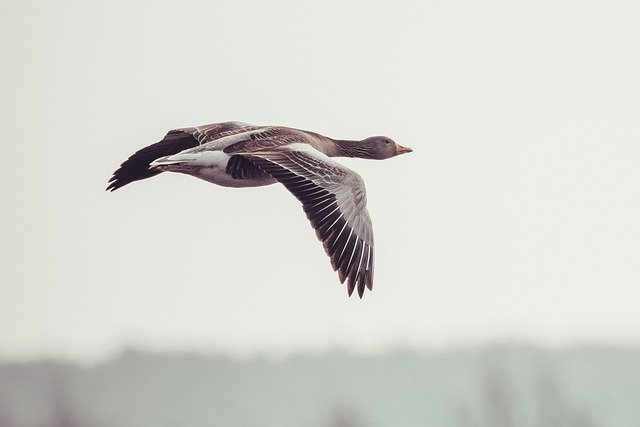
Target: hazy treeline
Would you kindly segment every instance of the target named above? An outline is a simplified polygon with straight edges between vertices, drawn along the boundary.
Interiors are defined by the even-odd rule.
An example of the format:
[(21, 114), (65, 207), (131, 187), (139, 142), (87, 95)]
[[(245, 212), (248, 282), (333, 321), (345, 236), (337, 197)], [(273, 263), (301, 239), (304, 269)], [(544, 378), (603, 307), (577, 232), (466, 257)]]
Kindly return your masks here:
[(114, 359), (90, 366), (52, 361), (21, 363), (0, 363), (0, 427), (81, 426), (85, 427), (198, 426), (570, 426), (640, 426), (640, 349), (584, 347), (552, 351), (523, 346), (495, 346), (486, 348), (427, 353), (397, 351), (375, 356), (364, 356), (341, 352), (299, 355), (280, 360), (261, 358), (241, 360), (224, 356), (186, 353), (158, 354), (127, 350)]

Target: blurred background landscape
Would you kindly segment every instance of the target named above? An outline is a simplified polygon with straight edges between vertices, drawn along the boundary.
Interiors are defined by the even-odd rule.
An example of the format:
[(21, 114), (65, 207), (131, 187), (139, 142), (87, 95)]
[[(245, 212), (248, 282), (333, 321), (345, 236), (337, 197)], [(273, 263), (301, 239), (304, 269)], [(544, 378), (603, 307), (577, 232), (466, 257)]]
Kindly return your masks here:
[[(640, 426), (640, 43), (640, 2), (622, 0), (454, 1), (156, 1), (4, 0), (0, 5), (0, 261), (0, 427), (125, 426)], [(112, 173), (133, 151), (160, 140), (169, 129), (230, 120), (297, 127), (348, 140), (384, 134), (415, 151), (383, 162), (339, 159), (363, 177), (376, 240), (375, 288), (362, 299), (348, 298), (298, 203), (281, 185), (247, 189), (220, 188), (187, 176), (163, 174), (107, 194), (104, 190)]]
[(243, 359), (194, 353), (151, 353), (130, 349), (111, 359), (90, 366), (58, 361), (43, 361), (27, 363), (3, 363), (0, 367), (0, 426), (82, 426), (86, 427), (133, 426), (368, 426), (556, 426), (561, 427), (634, 426), (640, 424), (640, 349), (631, 349), (585, 346), (556, 350), (543, 350), (523, 345), (501, 345), (482, 348), (437, 352), (394, 351), (378, 355), (358, 355), (342, 351), (294, 355), (278, 360), (261, 357)]

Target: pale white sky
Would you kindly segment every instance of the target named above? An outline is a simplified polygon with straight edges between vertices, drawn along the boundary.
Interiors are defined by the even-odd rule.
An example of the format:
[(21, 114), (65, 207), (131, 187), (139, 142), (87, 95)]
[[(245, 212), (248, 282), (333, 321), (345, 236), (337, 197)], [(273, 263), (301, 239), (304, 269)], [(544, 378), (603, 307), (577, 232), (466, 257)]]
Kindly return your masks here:
[[(3, 2), (0, 15), (0, 108), (2, 207), (0, 214), (0, 358), (28, 358), (49, 355), (95, 359), (132, 344), (159, 349), (219, 350), (243, 355), (341, 347), (361, 351), (379, 351), (394, 345), (435, 348), (517, 339), (553, 346), (584, 342), (640, 344), (640, 25), (640, 4), (635, 1), (496, 1), (386, 2), (135, 2)], [(135, 150), (161, 139), (167, 129), (228, 120), (293, 126), (347, 139), (385, 133), (415, 153), (382, 162), (351, 159), (343, 160), (365, 178), (376, 239), (377, 268), (374, 292), (349, 300), (296, 200), (281, 186), (247, 189), (219, 188), (190, 177), (166, 174), (107, 194), (104, 189), (112, 171)]]

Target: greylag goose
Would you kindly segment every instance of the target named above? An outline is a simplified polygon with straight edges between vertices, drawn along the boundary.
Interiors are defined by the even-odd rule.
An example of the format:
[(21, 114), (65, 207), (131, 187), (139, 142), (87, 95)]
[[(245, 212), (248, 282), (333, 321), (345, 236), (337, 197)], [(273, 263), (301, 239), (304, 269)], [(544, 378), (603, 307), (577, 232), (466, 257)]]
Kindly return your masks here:
[(166, 171), (188, 174), (218, 185), (230, 187), (254, 187), (280, 182), (298, 199), (330, 258), (333, 269), (338, 271), (340, 283), (347, 282), (347, 292), (350, 297), (356, 288), (361, 299), (366, 288), (373, 289), (374, 249), (372, 224), (366, 206), (365, 184), (358, 174), (335, 161), (331, 157), (355, 157), (373, 159), (384, 159), (413, 151), (384, 136), (375, 136), (360, 140), (342, 140), (330, 138), (313, 132), (278, 126), (255, 126), (238, 122), (224, 122), (169, 131), (161, 141), (139, 150), (122, 163), (110, 179), (107, 191), (113, 191), (134, 181), (145, 179)]

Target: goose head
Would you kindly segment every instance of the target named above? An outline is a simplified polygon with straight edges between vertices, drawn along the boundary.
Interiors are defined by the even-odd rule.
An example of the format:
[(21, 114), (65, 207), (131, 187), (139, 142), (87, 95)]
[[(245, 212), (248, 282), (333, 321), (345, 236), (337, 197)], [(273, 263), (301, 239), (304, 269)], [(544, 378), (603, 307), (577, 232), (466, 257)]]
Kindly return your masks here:
[(394, 142), (391, 138), (383, 136), (372, 136), (362, 141), (363, 145), (368, 153), (370, 158), (375, 159), (387, 159), (402, 154), (412, 152), (411, 148), (403, 146)]

